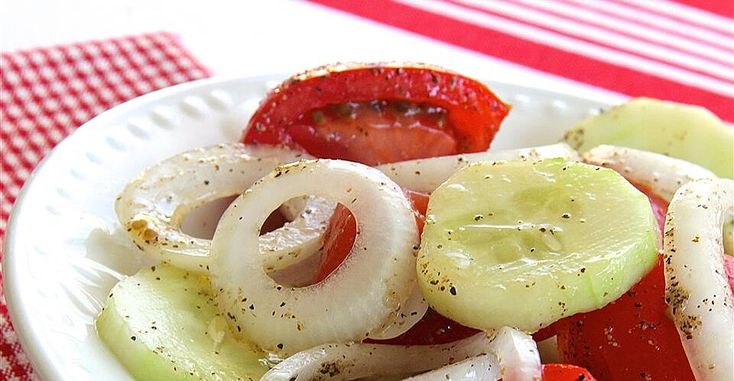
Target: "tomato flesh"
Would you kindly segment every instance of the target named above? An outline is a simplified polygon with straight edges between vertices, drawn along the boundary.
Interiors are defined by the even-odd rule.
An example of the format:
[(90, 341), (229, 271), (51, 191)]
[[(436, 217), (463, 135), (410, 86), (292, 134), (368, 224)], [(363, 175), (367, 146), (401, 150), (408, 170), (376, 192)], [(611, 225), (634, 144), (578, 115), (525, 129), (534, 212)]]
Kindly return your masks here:
[[(337, 158), (359, 162), (370, 165), (377, 165), (384, 161), (402, 161), (431, 156), (443, 156), (457, 153), (457, 142), (451, 130), (446, 127), (446, 111), (440, 108), (405, 102), (374, 101), (369, 103), (344, 103), (310, 111), (303, 115), (286, 128), (287, 133), (304, 149), (313, 155), (323, 158)], [(421, 142), (421, 144), (400, 144), (404, 141), (411, 142)]]
[(317, 69), (292, 77), (269, 94), (250, 120), (243, 141), (247, 143), (282, 144), (298, 149), (303, 149), (317, 157), (348, 159), (368, 164), (383, 163), (457, 153), (482, 151), (487, 149), (501, 122), (509, 111), (509, 106), (502, 102), (483, 84), (458, 74), (427, 66), (393, 67), (376, 64), (353, 66), (335, 66)]
[(589, 373), (589, 371), (581, 367), (565, 364), (543, 364), (542, 371), (542, 381), (595, 381), (597, 380)]

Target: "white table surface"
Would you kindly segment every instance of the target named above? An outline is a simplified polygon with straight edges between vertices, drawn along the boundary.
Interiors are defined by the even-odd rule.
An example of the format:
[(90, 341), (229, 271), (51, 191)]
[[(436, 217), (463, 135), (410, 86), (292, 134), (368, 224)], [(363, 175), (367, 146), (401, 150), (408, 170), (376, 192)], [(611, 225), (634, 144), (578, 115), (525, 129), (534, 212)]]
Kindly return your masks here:
[(496, 80), (552, 89), (610, 102), (618, 102), (624, 99), (622, 95), (567, 80), (376, 23), (310, 3), (284, 0), (264, 1), (207, 0), (203, 1), (141, 0), (0, 0), (0, 52), (163, 30), (179, 34), (191, 52), (217, 75), (237, 75), (250, 76), (278, 73), (290, 73), (336, 61), (370, 61), (403, 60), (427, 62), (450, 68), (480, 79)]

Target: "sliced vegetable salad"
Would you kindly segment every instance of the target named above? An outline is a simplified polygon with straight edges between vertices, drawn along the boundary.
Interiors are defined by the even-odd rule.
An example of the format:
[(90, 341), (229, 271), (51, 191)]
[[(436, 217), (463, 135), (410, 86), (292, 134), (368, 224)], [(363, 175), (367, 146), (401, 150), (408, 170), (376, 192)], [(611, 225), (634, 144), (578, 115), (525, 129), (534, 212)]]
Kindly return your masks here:
[[(734, 326), (732, 224), (734, 208), (734, 132), (704, 108), (639, 98), (578, 123), (557, 144), (502, 151), (490, 150), (491, 141), (511, 108), (481, 82), (429, 65), (389, 64), (352, 64), (321, 67), (292, 77), (266, 95), (246, 126), (241, 140), (182, 153), (145, 169), (124, 188), (114, 205), (122, 227), (139, 250), (159, 261), (116, 285), (95, 323), (100, 337), (135, 378), (142, 380), (343, 380), (363, 378), (429, 380), (734, 380)], [(182, 221), (195, 209), (225, 197), (235, 197), (219, 221), (213, 237), (195, 237), (182, 230)]]

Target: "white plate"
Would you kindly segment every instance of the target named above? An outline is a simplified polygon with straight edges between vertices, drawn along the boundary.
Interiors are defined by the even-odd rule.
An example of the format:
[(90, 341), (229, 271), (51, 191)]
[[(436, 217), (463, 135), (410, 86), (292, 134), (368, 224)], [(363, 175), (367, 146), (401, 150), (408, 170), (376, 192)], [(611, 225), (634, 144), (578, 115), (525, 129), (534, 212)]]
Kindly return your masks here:
[[(142, 264), (141, 259), (129, 253), (130, 243), (112, 233), (120, 229), (113, 210), (113, 200), (126, 182), (148, 165), (188, 149), (237, 139), (251, 112), (268, 89), (278, 83), (282, 77), (211, 79), (176, 86), (146, 95), (109, 110), (85, 124), (53, 150), (28, 180), (15, 205), (7, 232), (4, 251), (5, 292), (12, 319), (21, 341), (37, 373), (45, 380), (128, 380), (132, 379), (98, 340), (93, 322), (112, 286), (121, 278), (136, 271)], [(549, 91), (491, 82), (490, 87), (503, 99), (513, 105), (513, 109), (493, 143), (493, 150), (557, 142), (566, 128), (606, 106), (603, 101), (581, 98)]]

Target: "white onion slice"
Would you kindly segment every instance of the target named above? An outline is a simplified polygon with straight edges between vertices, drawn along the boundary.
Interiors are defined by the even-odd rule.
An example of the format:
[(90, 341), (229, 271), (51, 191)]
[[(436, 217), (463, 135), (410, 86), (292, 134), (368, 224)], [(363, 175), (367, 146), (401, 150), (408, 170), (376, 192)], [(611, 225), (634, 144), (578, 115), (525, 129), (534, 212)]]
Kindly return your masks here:
[[(188, 235), (181, 231), (181, 225), (186, 215), (194, 209), (211, 201), (224, 197), (239, 194), (278, 165), (311, 157), (300, 153), (275, 146), (247, 146), (235, 143), (195, 149), (172, 157), (146, 169), (135, 179), (127, 185), (116, 201), (115, 208), (119, 219), (136, 245), (147, 254), (190, 271), (205, 271), (209, 263), (210, 241)], [(282, 229), (272, 232), (263, 241), (264, 260), (269, 268), (277, 269), (308, 257), (304, 253), (317, 253), (324, 225), (320, 214), (331, 213), (321, 204), (314, 204), (315, 199), (308, 208), (319, 211), (319, 218), (299, 217)], [(289, 225), (297, 227), (300, 234), (294, 234)]]
[(512, 328), (504, 327), (493, 334), (480, 333), (468, 338), (451, 343), (439, 345), (405, 346), (378, 344), (325, 344), (298, 353), (286, 359), (274, 367), (262, 377), (260, 381), (292, 381), (320, 379), (348, 380), (369, 377), (379, 377), (411, 374), (422, 372), (484, 354), (491, 354), (499, 360), (500, 369), (504, 371), (501, 375), (505, 381), (520, 380), (540, 380), (541, 368), (539, 356), (534, 342), (530, 336)]
[[(377, 170), (360, 164), (337, 160), (316, 160), (299, 162), (279, 167), (271, 174), (258, 181), (230, 205), (220, 221), (212, 241), (212, 256), (211, 275), (214, 288), (223, 290), (217, 297), (221, 309), (226, 312), (234, 332), (247, 337), (263, 348), (280, 353), (293, 353), (324, 342), (358, 341), (364, 339), (369, 332), (381, 326), (406, 300), (415, 284), (415, 253), (419, 239), (412, 207), (399, 186)], [(285, 287), (276, 283), (263, 269), (257, 242), (258, 233), (267, 216), (284, 201), (304, 195), (313, 195), (341, 203), (350, 209), (357, 222), (357, 235), (349, 256), (329, 277), (317, 284), (300, 288)]]
[(524, 381), (541, 380), (542, 367), (538, 350), (535, 341), (527, 334), (518, 330), (505, 327), (498, 331), (492, 342), (490, 352), (496, 355), (501, 366), (501, 373), (504, 381)]
[(523, 160), (537, 160), (560, 157), (575, 160), (579, 159), (576, 151), (565, 143), (557, 143), (557, 144), (527, 148), (456, 155), (413, 160), (381, 165), (375, 167), (387, 175), (402, 187), (415, 191), (429, 193), (433, 191), (458, 170), (470, 163), (492, 161)]
[(691, 367), (697, 380), (734, 380), (734, 299), (724, 268), (722, 233), (722, 224), (734, 208), (734, 181), (727, 179), (705, 179), (688, 183), (678, 190), (669, 206), (665, 228), (664, 244), (666, 287), (666, 301), (671, 307), (673, 316)]
[(407, 381), (444, 381), (448, 380), (455, 381), (495, 381), (501, 379), (500, 365), (496, 357), (492, 354), (482, 354), (438, 369), (405, 379)]
[(679, 187), (691, 181), (707, 178), (711, 179), (718, 178), (715, 174), (708, 170), (693, 163), (656, 153), (629, 148), (606, 145), (600, 145), (583, 154), (582, 158), (584, 162), (613, 169), (628, 179), (648, 188), (658, 196), (669, 202)]
[(409, 379), (413, 381), (453, 380), (480, 381), (489, 380), (493, 381), (501, 379), (505, 381), (541, 381), (542, 367), (538, 350), (535, 342), (530, 335), (508, 327), (503, 327), (493, 337), (486, 350), (487, 354), (468, 359)]

